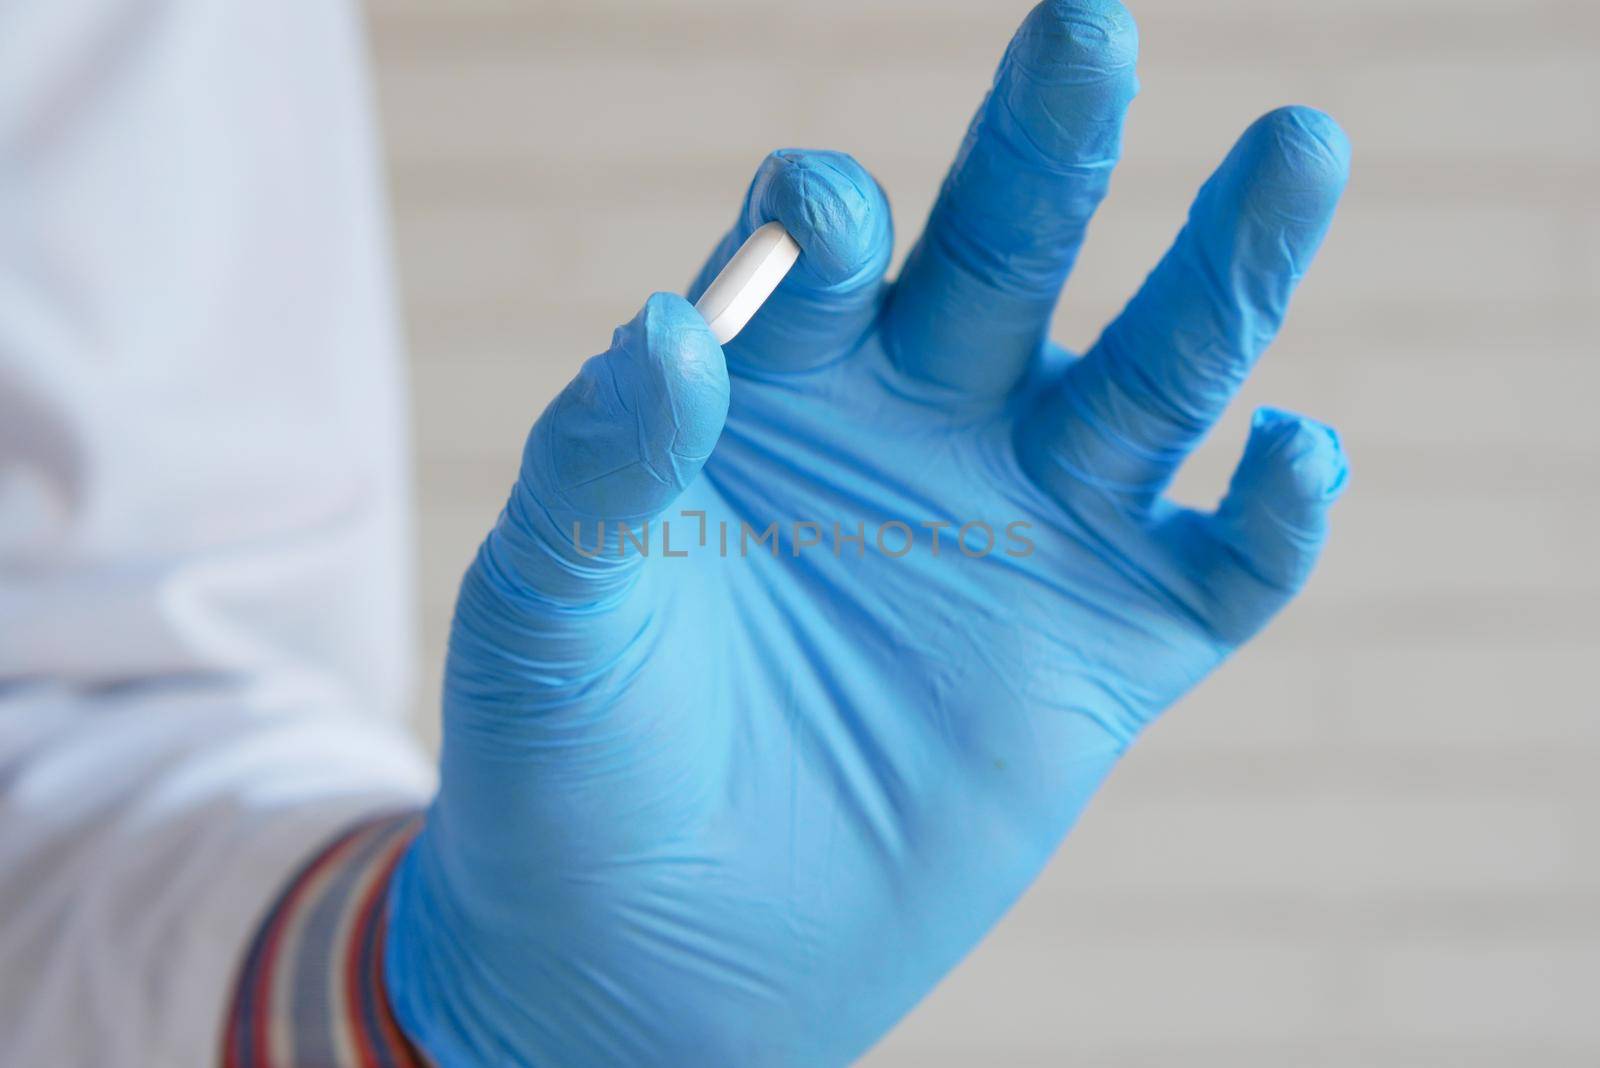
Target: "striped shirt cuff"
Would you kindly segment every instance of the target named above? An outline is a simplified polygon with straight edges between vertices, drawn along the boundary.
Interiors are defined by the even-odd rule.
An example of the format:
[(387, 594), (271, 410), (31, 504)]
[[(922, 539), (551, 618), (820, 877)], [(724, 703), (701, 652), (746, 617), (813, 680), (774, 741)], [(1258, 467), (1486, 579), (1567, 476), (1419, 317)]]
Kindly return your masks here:
[(421, 815), (411, 812), (374, 819), (351, 829), (310, 860), (294, 877), (266, 917), (250, 949), (238, 979), (225, 1032), (224, 1068), (412, 1068), (430, 1063), (405, 1039), (390, 1009), (382, 981), (386, 893), (393, 871), (421, 824)]

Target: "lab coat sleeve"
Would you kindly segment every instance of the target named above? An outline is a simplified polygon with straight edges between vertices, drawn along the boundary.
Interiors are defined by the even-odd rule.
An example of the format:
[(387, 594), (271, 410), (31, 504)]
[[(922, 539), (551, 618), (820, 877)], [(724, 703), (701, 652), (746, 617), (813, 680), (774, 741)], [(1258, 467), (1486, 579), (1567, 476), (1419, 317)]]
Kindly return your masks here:
[(0, 1065), (215, 1064), (233, 985), (262, 920), (294, 872), (352, 825), (420, 805), (432, 790), (431, 769), (404, 729), (410, 635), (402, 402), (386, 240), (358, 21), (347, 4), (316, 0), (258, 3), (0, 0)]

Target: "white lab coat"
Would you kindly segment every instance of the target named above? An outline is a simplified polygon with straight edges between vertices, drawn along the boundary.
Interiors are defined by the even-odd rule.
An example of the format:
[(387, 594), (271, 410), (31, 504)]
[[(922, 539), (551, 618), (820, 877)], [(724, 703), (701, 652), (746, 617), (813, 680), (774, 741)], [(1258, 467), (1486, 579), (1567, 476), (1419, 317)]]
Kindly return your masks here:
[(323, 0), (0, 0), (0, 1066), (213, 1065), (233, 971), (261, 913), (297, 864), (337, 828), (366, 812), (427, 799), (432, 771), (402, 727), (411, 647), (403, 406), (387, 244), (359, 22), (345, 3)]

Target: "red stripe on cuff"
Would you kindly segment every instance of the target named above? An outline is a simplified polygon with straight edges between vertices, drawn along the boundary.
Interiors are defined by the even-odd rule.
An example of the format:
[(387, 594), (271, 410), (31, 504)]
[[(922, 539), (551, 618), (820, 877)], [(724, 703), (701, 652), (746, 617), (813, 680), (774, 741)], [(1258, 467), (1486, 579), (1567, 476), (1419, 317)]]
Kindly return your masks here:
[(272, 985), (284, 931), (290, 918), (303, 900), (308, 885), (352, 849), (367, 827), (359, 826), (344, 834), (318, 856), (299, 874), (274, 907), (258, 971), (252, 981), (254, 992), (250, 1057), (254, 1064), (265, 1066), (273, 1063), (270, 1056), (271, 998)]
[[(381, 1068), (385, 1062), (403, 1065), (421, 1065), (413, 1047), (400, 1033), (388, 1005), (382, 974), (382, 932), (386, 926), (383, 911), (392, 875), (415, 833), (414, 829), (388, 848), (380, 862), (382, 866), (357, 908), (358, 921), (352, 925), (350, 943), (345, 950), (344, 982), (349, 1026), (362, 1068)], [(370, 1009), (381, 1033), (373, 1034), (369, 1027), (367, 1013), (364, 1009)], [(364, 942), (370, 946), (370, 955), (363, 958), (362, 949)]]
[(401, 1032), (389, 1001), (383, 977), (384, 959), (388, 925), (386, 916), (380, 915), (375, 938), (375, 951), (369, 964), (369, 981), (378, 998), (378, 1017), (383, 1033), (383, 1039), (394, 1053), (392, 1058), (397, 1064), (406, 1065), (414, 1063), (421, 1065), (429, 1063)]
[[(289, 1065), (303, 1039), (320, 1048), (340, 1029), (354, 1042), (354, 1059), (347, 1064), (319, 1065), (315, 1068), (412, 1068), (430, 1063), (405, 1038), (392, 1014), (384, 987), (382, 967), (387, 892), (391, 877), (422, 823), (417, 814), (405, 813), (370, 820), (342, 834), (299, 870), (278, 898), (258, 932), (236, 983), (221, 1059), (226, 1068), (311, 1068)], [(344, 1016), (335, 1020), (336, 1006), (327, 999), (291, 989), (275, 994), (276, 976), (292, 955), (299, 975), (314, 961), (326, 961), (326, 987), (318, 979), (318, 989), (345, 995)], [(289, 1049), (276, 1049), (271, 1034), (276, 1026), (291, 1035)], [(346, 915), (345, 922), (328, 924), (329, 916)], [(336, 938), (343, 945), (315, 944)], [(319, 914), (324, 920), (303, 925)]]

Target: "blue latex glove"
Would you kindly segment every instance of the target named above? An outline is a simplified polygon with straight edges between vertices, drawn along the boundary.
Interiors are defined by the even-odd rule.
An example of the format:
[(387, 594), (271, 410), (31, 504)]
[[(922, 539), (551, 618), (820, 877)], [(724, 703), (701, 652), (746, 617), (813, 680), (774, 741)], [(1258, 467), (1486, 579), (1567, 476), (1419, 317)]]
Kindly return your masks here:
[[(464, 579), (452, 635), (445, 692), (442, 788), (392, 889), (387, 979), (400, 1020), (445, 1065), (831, 1065), (856, 1058), (938, 982), (1033, 880), (1120, 754), (1148, 723), (1267, 622), (1308, 578), (1346, 469), (1333, 431), (1283, 411), (1260, 412), (1228, 495), (1216, 512), (1185, 511), (1160, 498), (1176, 467), (1208, 430), (1278, 328), (1293, 288), (1320, 243), (1347, 175), (1348, 145), (1333, 121), (1309, 109), (1282, 109), (1253, 124), (1200, 193), (1185, 228), (1139, 294), (1081, 360), (1046, 344), (1047, 322), (1119, 151), (1121, 119), (1134, 92), (1135, 25), (1114, 0), (1043, 3), (1017, 34), (898, 283), (883, 284), (892, 231), (884, 194), (846, 155), (785, 150), (762, 164), (736, 226), (701, 274), (692, 297), (757, 224), (780, 219), (804, 249), (798, 265), (742, 335), (721, 350), (687, 300), (658, 293), (537, 420), (508, 506)], [(617, 521), (650, 521), (651, 557), (618, 559)], [(988, 522), (996, 546), (970, 558), (957, 547), (956, 525)], [(739, 539), (780, 524), (780, 553)], [(930, 521), (951, 522), (932, 554)], [(982, 528), (968, 529), (968, 552), (984, 549)]]

